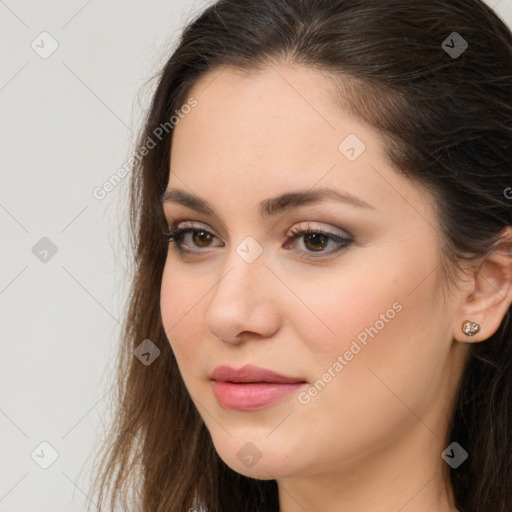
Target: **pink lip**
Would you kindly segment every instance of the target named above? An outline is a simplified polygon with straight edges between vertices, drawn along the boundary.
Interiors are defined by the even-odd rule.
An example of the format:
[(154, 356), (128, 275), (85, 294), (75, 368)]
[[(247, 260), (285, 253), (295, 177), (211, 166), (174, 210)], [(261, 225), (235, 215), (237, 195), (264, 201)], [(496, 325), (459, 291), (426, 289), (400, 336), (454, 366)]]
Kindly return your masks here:
[(211, 375), (213, 391), (219, 404), (225, 408), (243, 411), (249, 411), (259, 409), (270, 405), (295, 391), (306, 383), (305, 379), (287, 377), (273, 371), (247, 364), (238, 370), (228, 366), (223, 365), (214, 369)]

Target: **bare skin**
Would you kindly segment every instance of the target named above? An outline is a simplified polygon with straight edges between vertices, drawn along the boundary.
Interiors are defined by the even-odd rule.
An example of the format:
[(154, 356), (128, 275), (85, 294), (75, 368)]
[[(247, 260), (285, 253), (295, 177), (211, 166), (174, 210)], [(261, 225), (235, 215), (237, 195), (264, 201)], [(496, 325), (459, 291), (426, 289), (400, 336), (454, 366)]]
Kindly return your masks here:
[[(490, 258), (476, 275), (461, 279), (460, 290), (445, 294), (438, 264), (439, 231), (432, 199), (424, 188), (402, 177), (387, 162), (379, 134), (339, 109), (329, 92), (330, 82), (316, 70), (284, 64), (248, 76), (227, 68), (207, 75), (189, 93), (199, 103), (174, 129), (168, 189), (180, 189), (206, 200), (217, 214), (206, 214), (173, 202), (164, 204), (167, 220), (175, 228), (190, 220), (196, 232), (186, 234), (181, 242), (190, 252), (182, 256), (171, 242), (163, 277), (161, 293), (162, 319), (185, 384), (212, 437), (217, 452), (233, 470), (253, 478), (277, 479), (281, 512), (457, 512), (441, 454), (453, 440), (447, 438), (450, 405), (463, 370), (470, 341), (484, 341), (496, 331), (512, 299), (509, 260), (500, 255)], [(237, 368), (249, 363), (307, 381), (299, 391), (263, 409), (240, 412), (222, 407), (214, 396), (209, 376), (214, 367), (225, 363)], [(259, 202), (291, 191), (317, 189), (322, 187), (352, 194), (370, 206), (364, 207), (329, 199), (263, 217), (258, 214)], [(290, 228), (311, 228), (353, 240), (346, 244), (303, 234), (290, 242)], [(338, 147), (352, 133), (366, 146), (352, 162), (353, 152)], [(461, 332), (461, 323), (468, 318), (483, 325), (480, 333), (471, 340)], [(251, 467), (240, 456), (249, 442), (262, 457)], [(259, 255), (249, 263), (243, 255)], [(314, 392), (319, 378), (325, 385)]]

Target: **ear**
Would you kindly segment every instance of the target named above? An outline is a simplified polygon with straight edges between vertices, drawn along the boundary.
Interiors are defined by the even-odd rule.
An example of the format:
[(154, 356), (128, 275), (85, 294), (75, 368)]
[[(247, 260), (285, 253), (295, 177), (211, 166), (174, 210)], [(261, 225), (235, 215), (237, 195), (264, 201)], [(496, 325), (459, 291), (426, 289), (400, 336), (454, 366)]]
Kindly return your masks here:
[[(502, 232), (495, 250), (483, 260), (471, 279), (467, 282), (455, 323), (453, 327), (453, 336), (457, 341), (466, 342), (478, 342), (486, 340), (494, 334), (500, 326), (502, 321), (512, 302), (512, 227), (507, 226)], [(480, 330), (472, 336), (465, 334), (462, 329), (463, 323), (467, 320), (480, 325)]]

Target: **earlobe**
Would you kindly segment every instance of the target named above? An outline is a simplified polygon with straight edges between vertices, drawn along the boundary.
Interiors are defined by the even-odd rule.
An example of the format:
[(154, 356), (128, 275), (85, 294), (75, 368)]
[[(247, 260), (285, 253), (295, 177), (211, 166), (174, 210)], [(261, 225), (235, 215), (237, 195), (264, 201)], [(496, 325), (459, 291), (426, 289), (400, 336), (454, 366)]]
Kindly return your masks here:
[(473, 343), (487, 340), (498, 330), (512, 302), (512, 227), (508, 226), (503, 231), (496, 249), (482, 261), (471, 281), (472, 287), (463, 300), (459, 314), (458, 320), (454, 326), (454, 336), (457, 341)]
[(462, 323), (458, 328), (454, 336), (457, 341), (469, 343), (475, 343), (480, 342), (485, 340), (493, 334), (489, 334), (484, 330), (482, 333), (482, 326), (481, 324), (469, 319), (465, 319)]
[(462, 325), (462, 332), (466, 335), (470, 337), (474, 336), (475, 335), (479, 332), (481, 328), (480, 324), (473, 322), (469, 320), (465, 320)]

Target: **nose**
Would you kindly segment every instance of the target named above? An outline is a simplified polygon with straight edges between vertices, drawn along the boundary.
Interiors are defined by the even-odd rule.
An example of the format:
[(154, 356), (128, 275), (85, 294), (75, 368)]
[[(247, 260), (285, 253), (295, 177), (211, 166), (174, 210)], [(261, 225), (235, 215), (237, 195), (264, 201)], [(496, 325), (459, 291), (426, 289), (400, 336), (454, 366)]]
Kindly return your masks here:
[(267, 267), (262, 253), (255, 261), (249, 263), (239, 256), (233, 248), (233, 254), (227, 261), (220, 279), (214, 287), (206, 316), (206, 325), (208, 330), (223, 341), (236, 344), (251, 338), (264, 338), (272, 336), (279, 328), (279, 313), (277, 307), (277, 295), (278, 281)]

